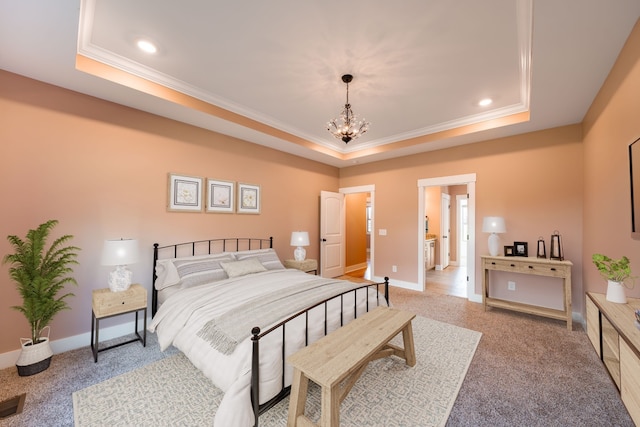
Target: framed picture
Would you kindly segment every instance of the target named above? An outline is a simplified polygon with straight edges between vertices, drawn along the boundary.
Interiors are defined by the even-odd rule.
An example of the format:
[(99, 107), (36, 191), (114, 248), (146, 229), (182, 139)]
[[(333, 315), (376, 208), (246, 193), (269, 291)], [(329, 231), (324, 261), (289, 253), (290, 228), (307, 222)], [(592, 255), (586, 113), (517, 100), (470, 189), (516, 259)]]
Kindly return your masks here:
[(170, 173), (168, 179), (168, 211), (193, 212), (197, 212), (202, 211), (203, 178), (195, 177)]
[(528, 257), (528, 243), (526, 242), (514, 242), (514, 256)]
[(514, 256), (514, 246), (504, 246), (504, 256)]
[(233, 213), (235, 206), (235, 183), (233, 182), (207, 178), (206, 212), (217, 213)]
[(237, 212), (240, 213), (259, 214), (261, 201), (260, 186), (251, 184), (238, 183), (238, 191), (237, 195), (238, 199), (238, 203)]

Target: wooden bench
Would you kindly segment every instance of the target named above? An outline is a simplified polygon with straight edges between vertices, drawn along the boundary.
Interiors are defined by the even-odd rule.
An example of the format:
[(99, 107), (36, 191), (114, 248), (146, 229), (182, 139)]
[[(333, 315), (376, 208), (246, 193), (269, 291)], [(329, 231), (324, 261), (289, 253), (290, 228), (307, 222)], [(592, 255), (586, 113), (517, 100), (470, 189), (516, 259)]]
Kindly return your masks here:
[[(354, 320), (350, 323), (291, 355), (287, 360), (294, 368), (288, 416), (287, 427), (308, 426), (335, 427), (339, 426), (340, 405), (365, 369), (369, 361), (393, 355), (403, 358), (408, 366), (414, 366), (416, 361), (411, 321), (415, 314), (387, 307), (380, 307)], [(314, 424), (304, 413), (309, 379), (321, 386), (321, 416), (319, 424)], [(401, 332), (403, 336), (404, 349), (388, 343)]]

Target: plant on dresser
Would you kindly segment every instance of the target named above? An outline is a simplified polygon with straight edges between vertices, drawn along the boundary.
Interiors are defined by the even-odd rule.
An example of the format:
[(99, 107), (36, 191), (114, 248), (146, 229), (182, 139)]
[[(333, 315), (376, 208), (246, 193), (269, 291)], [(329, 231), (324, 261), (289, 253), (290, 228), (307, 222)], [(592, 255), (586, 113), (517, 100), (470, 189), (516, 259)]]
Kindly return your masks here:
[[(24, 240), (14, 234), (6, 237), (14, 249), (15, 253), (5, 255), (2, 262), (10, 265), (9, 272), (23, 300), (23, 305), (11, 307), (22, 313), (30, 324), (31, 338), (21, 338), (22, 352), (16, 364), (20, 376), (32, 375), (45, 370), (49, 367), (52, 355), (48, 334), (49, 324), (58, 312), (69, 308), (66, 299), (75, 295), (71, 293), (59, 294), (67, 284), (77, 285), (76, 280), (69, 275), (73, 273), (72, 265), (77, 263), (78, 246), (64, 246), (73, 236), (65, 235), (54, 240), (49, 249), (45, 248), (47, 239), (51, 231), (59, 221), (50, 220), (28, 231)], [(44, 333), (45, 328), (47, 333), (45, 338)]]
[[(625, 256), (617, 260), (611, 258), (605, 255), (599, 254), (592, 254), (592, 260), (602, 277), (608, 281), (608, 285), (606, 299), (612, 302), (622, 303), (626, 303), (625, 286), (625, 282), (633, 278), (630, 265), (630, 260)], [(632, 288), (634, 282), (627, 287)]]

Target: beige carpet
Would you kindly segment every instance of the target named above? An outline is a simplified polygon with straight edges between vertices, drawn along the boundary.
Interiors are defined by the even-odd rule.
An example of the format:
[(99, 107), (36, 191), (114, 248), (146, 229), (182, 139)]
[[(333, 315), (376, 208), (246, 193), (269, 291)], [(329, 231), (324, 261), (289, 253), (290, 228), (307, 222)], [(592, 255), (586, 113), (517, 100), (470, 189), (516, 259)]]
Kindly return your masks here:
[[(341, 426), (443, 426), (446, 422), (481, 337), (480, 333), (418, 316), (413, 325), (417, 364), (412, 368), (405, 365), (403, 360), (394, 357), (381, 359), (371, 363), (341, 406)], [(183, 355), (179, 354), (73, 393), (74, 418), (76, 426), (179, 426), (212, 425), (213, 417), (222, 395)], [(260, 426), (272, 427), (285, 425), (289, 399), (285, 399), (260, 418)], [(318, 417), (320, 400), (318, 387), (314, 387), (310, 390), (306, 413), (313, 419)]]

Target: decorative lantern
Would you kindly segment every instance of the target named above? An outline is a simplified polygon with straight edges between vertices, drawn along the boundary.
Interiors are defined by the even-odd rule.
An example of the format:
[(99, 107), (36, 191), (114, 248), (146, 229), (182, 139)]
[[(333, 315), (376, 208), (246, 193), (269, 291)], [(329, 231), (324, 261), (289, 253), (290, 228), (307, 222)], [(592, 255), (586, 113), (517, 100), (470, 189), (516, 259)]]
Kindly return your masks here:
[(551, 236), (550, 259), (560, 260), (561, 262), (564, 258), (562, 248), (561, 237), (556, 229)]
[(537, 258), (546, 258), (546, 251), (545, 242), (542, 236), (540, 236), (538, 241), (537, 244)]

